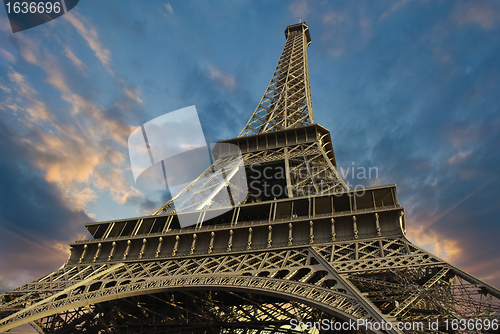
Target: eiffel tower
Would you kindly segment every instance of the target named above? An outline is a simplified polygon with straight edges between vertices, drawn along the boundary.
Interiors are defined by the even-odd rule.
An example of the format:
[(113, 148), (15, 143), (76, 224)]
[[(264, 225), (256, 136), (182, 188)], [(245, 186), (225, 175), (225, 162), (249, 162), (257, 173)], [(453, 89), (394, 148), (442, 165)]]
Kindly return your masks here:
[[(55, 272), (0, 296), (0, 333), (28, 322), (41, 333), (301, 333), (305, 327), (296, 324), (311, 322), (322, 325), (315, 333), (410, 333), (497, 332), (500, 315), (500, 291), (411, 243), (406, 237), (404, 209), (398, 202), (395, 184), (351, 191), (339, 176), (329, 131), (314, 122), (308, 73), (307, 48), (312, 41), (306, 22), (286, 27), (286, 43), (273, 76), (256, 110), (237, 138), (222, 142), (239, 146), (247, 175), (247, 188), (233, 180), (235, 153), (221, 148), (213, 166), (170, 201), (149, 216), (86, 224), (91, 240), (79, 240), (71, 244), (71, 255), (65, 264)], [(247, 189), (248, 194), (241, 204), (234, 206), (231, 198)], [(180, 228), (179, 217), (192, 220), (192, 226)], [(225, 188), (229, 196), (219, 196)]]

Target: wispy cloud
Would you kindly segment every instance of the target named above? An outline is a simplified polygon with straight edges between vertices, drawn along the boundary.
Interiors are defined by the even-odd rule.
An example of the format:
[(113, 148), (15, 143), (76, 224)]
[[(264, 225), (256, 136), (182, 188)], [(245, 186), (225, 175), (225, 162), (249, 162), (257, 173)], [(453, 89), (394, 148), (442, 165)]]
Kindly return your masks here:
[(444, 129), (444, 133), (447, 138), (454, 148), (461, 148), (469, 144), (476, 142), (489, 132), (488, 126), (483, 126), (481, 127), (474, 123), (467, 122), (461, 121), (454, 121), (447, 124)]
[(140, 90), (137, 88), (124, 87), (124, 90), (127, 96), (134, 101), (140, 104), (144, 103), (140, 96)]
[(164, 7), (169, 14), (172, 15), (174, 14), (174, 11), (170, 3), (166, 3), (165, 2)]
[(323, 15), (322, 19), (323, 23), (331, 25), (337, 25), (345, 21), (346, 17), (342, 14), (338, 12), (334, 11), (331, 11)]
[(110, 65), (111, 61), (111, 55), (109, 50), (103, 47), (98, 35), (97, 31), (80, 15), (74, 11), (73, 11), (63, 16), (66, 20), (70, 22), (77, 30), (80, 35), (86, 40), (89, 46), (94, 52), (96, 56), (107, 70), (108, 72), (113, 73), (113, 71)]
[(390, 8), (385, 11), (380, 15), (380, 19), (383, 20), (385, 19), (397, 11), (401, 9), (408, 4), (411, 0), (399, 0), (395, 2), (394, 2)]
[(19, 35), (18, 40), (18, 41), (20, 45), (20, 53), (24, 60), (25, 60), (29, 63), (33, 64), (37, 64), (38, 63), (39, 51), (39, 42), (33, 39), (29, 38), (24, 35)]
[[(322, 11), (317, 10), (319, 18), (326, 28), (320, 38), (321, 43), (327, 47), (327, 53), (336, 58), (342, 56), (345, 52), (349, 52), (357, 50), (363, 47), (370, 39), (373, 33), (374, 26), (373, 23), (374, 21), (373, 14), (368, 12), (361, 5), (358, 9), (348, 11), (344, 8), (329, 9)], [(358, 37), (355, 38), (349, 37), (350, 35)]]
[(462, 26), (468, 24), (472, 24), (480, 26), (483, 30), (491, 30), (497, 27), (500, 21), (500, 11), (498, 7), (498, 3), (489, 1), (475, 0), (460, 4), (458, 4), (452, 16), (459, 26)]
[[(43, 101), (38, 98), (38, 94), (24, 76), (12, 70), (9, 75), (10, 81), (19, 97), (27, 101), (26, 107), (18, 103), (15, 108), (20, 112), (24, 110), (29, 114), (32, 122), (45, 122), (53, 131), (39, 131), (34, 135), (23, 139), (24, 144), (32, 148), (32, 164), (44, 171), (46, 180), (57, 185), (67, 201), (79, 209), (85, 210), (87, 204), (96, 198), (95, 189), (104, 192), (109, 191), (115, 201), (122, 204), (129, 199), (141, 196), (140, 192), (132, 186), (125, 177), (128, 161), (122, 151), (127, 145), (127, 138), (132, 128), (118, 120), (108, 117), (103, 108), (72, 91), (54, 55), (27, 37), (23, 39), (23, 53), (29, 61), (43, 69), (47, 76), (47, 82), (59, 92), (61, 100), (68, 103), (72, 112), (65, 117), (71, 117), (73, 123), (61, 122), (53, 113), (49, 112)], [(126, 85), (119, 81), (127, 97), (136, 103), (142, 103), (138, 89)], [(66, 46), (64, 54), (74, 62), (77, 57)], [(35, 54), (41, 57), (33, 58)]]
[[(132, 128), (118, 117), (108, 112), (109, 107), (99, 104), (99, 95), (93, 95), (80, 88), (91, 79), (84, 75), (88, 69), (78, 51), (88, 46), (107, 71), (101, 71), (113, 85), (114, 95), (107, 99), (111, 106), (121, 104), (130, 108), (143, 103), (140, 90), (122, 78), (117, 77), (111, 67), (111, 53), (103, 47), (97, 33), (84, 17), (75, 13), (68, 21), (87, 42), (81, 47), (73, 48), (62, 39), (52, 41), (50, 48), (29, 35), (21, 34), (15, 40), (22, 61), (18, 61), (15, 68), (7, 68), (5, 79), (0, 79), (0, 109), (8, 112), (0, 121), (2, 154), (0, 168), (4, 178), (0, 181), (5, 192), (0, 192), (0, 198), (5, 208), (0, 206), (0, 228), (8, 229), (9, 233), (1, 233), (0, 248), (1, 257), (9, 257), (9, 263), (24, 263), (21, 267), (1, 264), (0, 291), (5, 291), (57, 268), (67, 258), (68, 252), (67, 244), (77, 238), (84, 224), (93, 219), (88, 206), (107, 193), (115, 203), (124, 204), (130, 201), (141, 202), (145, 196), (132, 185), (126, 152), (127, 138)], [(25, 230), (6, 225), (6, 217), (15, 220), (17, 226), (25, 226)], [(24, 207), (31, 217), (25, 217), (20, 207)], [(32, 212), (36, 212), (37, 218), (33, 219)], [(3, 52), (0, 56), (10, 57)], [(15, 218), (9, 211), (16, 212)], [(27, 266), (31, 271), (25, 273)]]
[[(42, 121), (46, 121), (50, 119), (49, 114), (46, 107), (44, 103), (40, 101), (36, 98), (37, 93), (32, 86), (23, 75), (11, 69), (8, 75), (11, 82), (18, 95), (23, 97), (28, 102), (25, 108), (26, 112), (30, 115), (29, 120), (35, 123)], [(16, 107), (10, 107), (13, 109), (21, 109)]]
[(83, 71), (86, 70), (86, 66), (79, 58), (75, 56), (71, 49), (68, 46), (65, 50), (65, 54), (68, 59), (70, 59), (77, 68)]
[(2, 57), (8, 61), (12, 63), (15, 63), (16, 59), (15, 58), (11, 53), (4, 49), (0, 47), (0, 56)]
[(236, 81), (234, 77), (228, 74), (224, 73), (213, 65), (213, 64), (207, 61), (205, 62), (204, 63), (204, 67), (208, 72), (213, 80), (222, 85), (226, 88), (230, 90), (234, 90), (236, 87)]
[(470, 150), (468, 151), (462, 151), (451, 157), (448, 161), (449, 164), (452, 165), (458, 164), (466, 159), (471, 155), (472, 151)]

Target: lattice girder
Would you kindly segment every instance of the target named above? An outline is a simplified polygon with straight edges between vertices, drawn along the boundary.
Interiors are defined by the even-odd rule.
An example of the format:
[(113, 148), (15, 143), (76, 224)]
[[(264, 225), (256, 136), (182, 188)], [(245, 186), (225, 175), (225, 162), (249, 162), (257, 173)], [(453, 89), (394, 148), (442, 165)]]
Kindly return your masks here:
[(120, 263), (89, 278), (76, 282), (67, 288), (14, 314), (3, 319), (0, 323), (0, 329), (5, 330), (20, 324), (87, 306), (112, 300), (177, 289), (191, 287), (195, 290), (209, 290), (252, 291), (256, 293), (279, 297), (307, 304), (344, 319), (354, 319), (365, 318), (382, 320), (379, 314), (366, 307), (366, 302), (352, 290), (349, 284), (344, 284), (342, 278), (329, 268), (322, 266), (320, 257), (311, 249), (306, 248), (301, 250), (288, 250), (276, 253), (266, 252), (217, 257), (215, 261), (209, 257), (140, 263)]
[[(185, 291), (167, 292), (125, 298), (118, 301), (111, 301), (100, 304), (87, 313), (89, 317), (93, 317), (91, 331), (107, 330), (111, 329), (115, 332), (168, 333), (239, 333), (248, 331), (252, 333), (301, 333), (290, 328), (287, 319), (292, 318), (307, 319), (316, 321), (325, 317), (325, 313), (300, 303), (275, 299), (263, 303), (263, 296), (248, 293), (225, 291), (205, 291), (183, 290)], [(74, 322), (60, 326), (68, 328), (70, 333), (89, 331), (89, 321), (81, 323), (77, 318)], [(105, 322), (99, 325), (98, 320)], [(104, 320), (101, 314), (106, 314)], [(134, 325), (124, 325), (130, 323)]]
[[(38, 282), (17, 291), (19, 293), (45, 287), (49, 290), (44, 300), (35, 300), (0, 325), (17, 324), (49, 317), (53, 314), (62, 314), (47, 322), (52, 327), (54, 322), (63, 323), (62, 318), (75, 319), (79, 317), (90, 318), (89, 312), (80, 311), (89, 305), (97, 305), (118, 298), (122, 298), (188, 287), (205, 290), (229, 289), (233, 291), (251, 290), (258, 294), (287, 297), (325, 311), (319, 304), (327, 304), (336, 309), (333, 315), (344, 319), (348, 316), (355, 318), (364, 317), (405, 321), (426, 321), (430, 319), (449, 319), (473, 317), (479, 319), (499, 319), (500, 305), (497, 290), (478, 280), (472, 280), (464, 273), (410, 243), (405, 238), (380, 238), (375, 240), (366, 239), (336, 242), (308, 247), (269, 251), (174, 259), (163, 261), (120, 263), (113, 266), (107, 265), (65, 266), (51, 276), (54, 281), (60, 281), (62, 290), (57, 293), (49, 283)], [(87, 275), (93, 267), (98, 273)], [(369, 315), (369, 309), (378, 311)], [(70, 310), (81, 310), (74, 314)]]
[[(255, 200), (255, 195), (251, 193), (252, 187), (251, 171), (257, 168), (264, 168), (278, 164), (286, 180), (286, 185), (280, 187), (279, 193), (291, 197), (313, 196), (323, 194), (333, 194), (350, 190), (341, 177), (337, 169), (329, 132), (319, 125), (314, 124), (303, 128), (266, 133), (255, 136), (239, 138), (221, 141), (222, 144), (232, 144), (238, 146), (242, 154), (241, 159), (231, 156), (223, 155), (211, 166), (188, 186), (152, 214), (156, 215), (166, 212), (187, 212), (200, 209), (200, 205), (219, 185), (222, 179), (226, 181), (231, 191), (231, 197), (243, 198), (244, 192), (249, 191), (245, 203)], [(237, 178), (229, 179), (224, 176), (229, 174), (241, 161), (244, 166), (246, 173), (246, 187), (237, 183)], [(208, 209), (231, 207), (234, 200), (228, 197), (221, 200), (208, 203), (201, 209)], [(268, 182), (272, 180), (264, 180), (260, 183)]]
[[(500, 291), (421, 249), (413, 245), (404, 238), (388, 239), (380, 238), (367, 241), (349, 242), (319, 247), (315, 247), (318, 253), (348, 280), (354, 284), (385, 315), (397, 318), (399, 321), (427, 323), (438, 319), (443, 327), (445, 320), (461, 319), (500, 320)], [(441, 326), (439, 332), (447, 332)]]
[(311, 97), (307, 56), (307, 48), (311, 41), (309, 33), (309, 29), (306, 23), (299, 23), (299, 24), (288, 27), (286, 33), (287, 40), (277, 66), (266, 90), (258, 106), (249, 121), (239, 135), (239, 137), (260, 133), (273, 131), (302, 126), (314, 123)]

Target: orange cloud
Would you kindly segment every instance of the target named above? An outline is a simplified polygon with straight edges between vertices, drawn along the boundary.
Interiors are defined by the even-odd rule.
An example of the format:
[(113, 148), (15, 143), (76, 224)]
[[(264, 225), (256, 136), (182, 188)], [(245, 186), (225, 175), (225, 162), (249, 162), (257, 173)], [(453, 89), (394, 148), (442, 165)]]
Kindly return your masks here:
[[(106, 115), (104, 108), (88, 100), (71, 90), (58, 63), (58, 59), (46, 49), (40, 49), (38, 43), (27, 37), (22, 37), (22, 55), (26, 60), (42, 69), (47, 75), (47, 82), (59, 91), (61, 99), (69, 104), (71, 112), (67, 115), (72, 120), (61, 124), (56, 114), (46, 108), (45, 104), (37, 98), (38, 93), (23, 75), (12, 70), (8, 73), (13, 92), (7, 86), (1, 89), (9, 93), (9, 100), (1, 105), (27, 115), (32, 124), (46, 124), (52, 131), (43, 131), (44, 127), (37, 126), (37, 137), (22, 137), (24, 144), (32, 150), (31, 159), (32, 164), (45, 172), (45, 179), (59, 188), (63, 198), (74, 209), (86, 211), (86, 205), (98, 197), (96, 191), (109, 192), (116, 202), (123, 204), (130, 198), (141, 196), (140, 192), (132, 186), (125, 176), (128, 169), (128, 160), (123, 152), (127, 145), (127, 139), (132, 129), (127, 125)], [(109, 65), (108, 53), (99, 53), (97, 35), (94, 31), (84, 29), (82, 19), (72, 18), (72, 24), (90, 39), (89, 46), (93, 47), (105, 66)], [(124, 91), (128, 98), (137, 103), (142, 103), (139, 90), (132, 87), (124, 87)], [(65, 47), (65, 54), (77, 67), (81, 67), (78, 58), (69, 48)]]
[(50, 117), (47, 111), (47, 109), (44, 103), (36, 99), (35, 97), (37, 93), (24, 76), (17, 72), (11, 69), (8, 75), (11, 82), (18, 95), (26, 99), (28, 103), (25, 109), (30, 116), (29, 120), (35, 123), (42, 121), (48, 121)]
[(407, 232), (408, 238), (414, 241), (419, 246), (428, 250), (437, 256), (449, 262), (456, 262), (462, 254), (462, 249), (459, 245), (458, 241), (447, 237), (446, 235), (440, 234), (437, 232), (424, 227), (425, 224), (416, 226), (414, 224), (411, 226), (407, 226)]
[(140, 92), (138, 88), (134, 89), (129, 88), (125, 87), (124, 89), (127, 96), (131, 99), (140, 104), (144, 103), (140, 97)]

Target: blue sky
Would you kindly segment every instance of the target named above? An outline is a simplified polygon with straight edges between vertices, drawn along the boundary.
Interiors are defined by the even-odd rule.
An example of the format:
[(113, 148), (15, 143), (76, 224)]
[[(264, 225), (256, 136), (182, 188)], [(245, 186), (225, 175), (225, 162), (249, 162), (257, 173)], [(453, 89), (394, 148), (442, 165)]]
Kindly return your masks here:
[(315, 121), (330, 130), (338, 164), (341, 169), (377, 167), (378, 179), (345, 179), (353, 185), (397, 184), (399, 200), (405, 207), (408, 239), (487, 282), (500, 288), (500, 224), (499, 157), (500, 135), (500, 3), (496, 1), (244, 1), (203, 2), (199, 1), (103, 1), (84, 0), (69, 13), (46, 24), (13, 35), (4, 10), (0, 9), (0, 190), (0, 293), (38, 278), (58, 268), (67, 259), (69, 243), (79, 238), (87, 222), (128, 217), (152, 212), (168, 198), (168, 193), (140, 191), (133, 183), (126, 144), (128, 136), (137, 126), (165, 113), (195, 104), (208, 142), (236, 137), (251, 115), (264, 92), (285, 43), (284, 28), (303, 19), (310, 26), (312, 41), (308, 52)]

